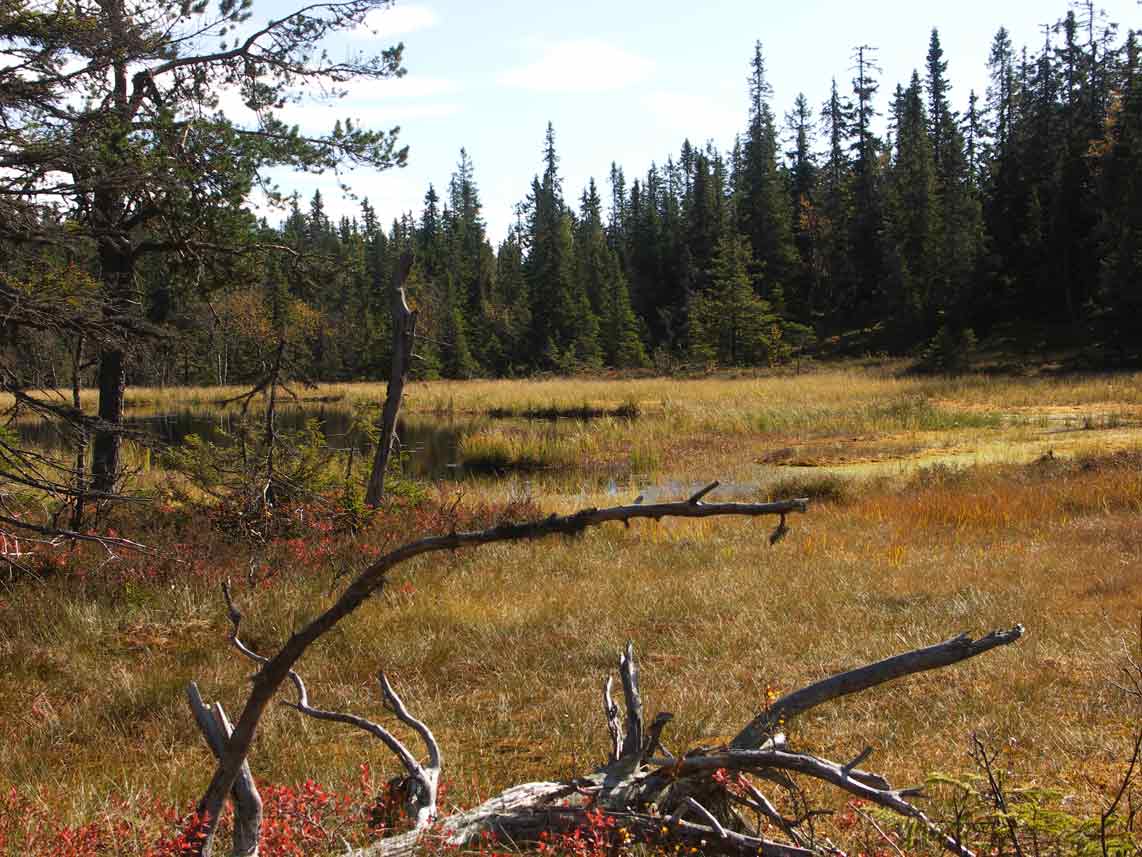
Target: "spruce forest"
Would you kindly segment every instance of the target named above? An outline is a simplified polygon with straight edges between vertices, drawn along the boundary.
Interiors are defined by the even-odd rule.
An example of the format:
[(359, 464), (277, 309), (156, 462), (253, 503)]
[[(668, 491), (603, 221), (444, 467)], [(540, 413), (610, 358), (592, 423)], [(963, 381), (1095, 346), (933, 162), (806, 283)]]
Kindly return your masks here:
[[(882, 42), (811, 59), (838, 70), (830, 86), (779, 103), (765, 46), (745, 22), (771, 22), (774, 3), (609, 2), (608, 33), (588, 3), (336, 0), (0, 0), (0, 857), (1118, 857), (1142, 856), (1142, 32), (1076, 0), (1028, 46), (956, 9), (981, 67), (964, 70), (926, 18), (896, 28), (915, 49), (916, 71), (899, 83), (885, 77), (894, 29), (870, 20)], [(825, 25), (849, 43), (848, 26), (807, 20), (827, 3), (762, 33), (798, 51)], [(736, 107), (702, 111), (687, 86), (723, 87)], [(443, 169), (433, 184), (392, 179), (431, 160)], [(672, 139), (708, 123), (727, 139)], [(735, 3), (743, 57), (723, 30)], [(464, 105), (448, 109), (436, 91), (463, 92)], [(336, 120), (338, 106), (385, 115)]]
[[(155, 255), (137, 265), (138, 311), (164, 335), (143, 342), (127, 373), (131, 385), (246, 383), (257, 376), (280, 339), (293, 377), (317, 381), (385, 378), (390, 360), (388, 283), (398, 256), (410, 248), (417, 258), (407, 289), (421, 316), (415, 377), (495, 377), (648, 367), (773, 365), (805, 352), (913, 354), (937, 369), (956, 369), (979, 340), (999, 333), (1048, 346), (1083, 339), (1106, 365), (1135, 360), (1142, 323), (1142, 73), (1138, 36), (1104, 20), (1090, 0), (1070, 9), (1038, 46), (1016, 46), (1002, 28), (991, 41), (986, 92), (961, 92), (934, 29), (920, 68), (904, 83), (879, 81), (875, 47), (854, 48), (851, 79), (835, 79), (830, 93), (799, 94), (790, 106), (773, 104), (762, 43), (743, 63), (743, 129), (726, 150), (710, 142), (682, 141), (678, 151), (634, 176), (616, 164), (585, 188), (566, 188), (560, 174), (557, 130), (549, 125), (536, 159), (542, 170), (523, 191), (509, 235), (493, 248), (481, 213), (478, 167), (461, 147), (452, 176), (426, 190), (422, 210), (383, 225), (366, 198), (353, 218), (330, 219), (322, 195), (289, 198), (280, 226), (245, 214), (227, 225), (229, 245), (286, 245), (287, 255), (188, 263), (181, 256)], [(21, 357), (24, 384), (58, 386), (73, 355), (65, 338), (15, 329), (4, 346)], [(95, 260), (47, 254), (7, 265), (88, 267)]]

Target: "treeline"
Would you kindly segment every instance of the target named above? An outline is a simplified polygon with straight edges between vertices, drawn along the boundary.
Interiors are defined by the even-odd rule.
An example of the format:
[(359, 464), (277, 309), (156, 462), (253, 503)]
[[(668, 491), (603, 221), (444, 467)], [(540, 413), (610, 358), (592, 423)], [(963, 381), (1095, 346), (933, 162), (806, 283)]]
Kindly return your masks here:
[[(991, 42), (986, 93), (968, 92), (962, 113), (952, 109), (954, 85), (935, 29), (922, 68), (884, 97), (873, 47), (855, 48), (851, 82), (835, 82), (822, 105), (801, 94), (778, 120), (759, 43), (749, 66), (747, 125), (728, 150), (684, 141), (678, 153), (633, 179), (615, 164), (602, 191), (594, 180), (572, 200), (562, 184), (554, 129), (548, 126), (541, 166), (505, 240), (493, 249), (487, 236), (473, 163), (464, 150), (446, 188), (428, 187), (422, 211), (383, 226), (367, 199), (356, 218), (329, 219), (321, 195), (293, 203), (281, 228), (249, 222), (250, 240), (287, 249), (196, 272), (158, 268), (138, 272), (149, 320), (168, 331), (132, 369), (133, 383), (239, 382), (258, 376), (274, 358), (289, 360), (294, 376), (324, 380), (386, 377), (389, 356), (389, 279), (400, 253), (411, 249), (417, 257), (408, 292), (420, 315), (416, 371), (422, 376), (462, 377), (671, 365), (677, 359), (724, 366), (776, 363), (820, 340), (859, 329), (877, 350), (919, 353), (948, 366), (979, 337), (1007, 323), (1091, 324), (1127, 352), (1142, 331), (1142, 85), (1137, 34), (1120, 35), (1085, 1), (1051, 29), (1038, 49), (1017, 49), (1002, 28)], [(46, 374), (65, 358), (61, 344), (36, 343), (27, 352)]]

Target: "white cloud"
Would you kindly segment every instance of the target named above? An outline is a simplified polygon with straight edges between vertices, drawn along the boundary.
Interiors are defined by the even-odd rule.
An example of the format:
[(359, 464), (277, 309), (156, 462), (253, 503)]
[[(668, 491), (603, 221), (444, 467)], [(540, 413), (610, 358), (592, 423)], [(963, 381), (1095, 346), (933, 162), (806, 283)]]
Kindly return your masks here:
[(620, 89), (648, 78), (653, 70), (653, 64), (650, 60), (598, 39), (565, 40), (548, 44), (540, 58), (534, 62), (506, 71), (499, 75), (500, 83), (512, 87), (548, 93), (593, 93)]
[(701, 145), (711, 138), (720, 146), (728, 146), (735, 133), (744, 129), (746, 122), (745, 109), (716, 98), (692, 94), (666, 91), (657, 91), (647, 95), (643, 100), (645, 107), (660, 127), (675, 136), (686, 136), (694, 145)]
[[(400, 79), (372, 80), (357, 80), (338, 86), (346, 92), (342, 98), (303, 97), (297, 101), (290, 101), (282, 108), (274, 111), (275, 115), (288, 124), (299, 126), (304, 133), (325, 134), (332, 129), (336, 121), (350, 118), (359, 126), (383, 129), (421, 119), (439, 119), (456, 115), (463, 109), (461, 104), (451, 100), (436, 100), (437, 96), (456, 93), (459, 89), (453, 82), (443, 79), (406, 76)], [(239, 90), (233, 86), (218, 89), (219, 107), (228, 117), (245, 126), (257, 125), (257, 117), (246, 107)]]
[[(360, 199), (368, 197), (386, 230), (393, 219), (408, 211), (420, 211), (427, 185), (405, 170), (391, 170), (380, 172), (365, 170), (342, 174), (341, 179), (358, 199), (351, 198), (343, 194), (332, 176), (297, 173), (282, 168), (273, 172), (272, 177), (286, 194), (296, 191), (301, 199), (303, 210), (316, 189), (321, 191), (327, 215), (336, 222), (342, 216), (359, 217), (361, 212)], [(288, 214), (288, 208), (271, 206), (263, 195), (257, 191), (248, 199), (257, 216), (265, 217), (271, 225), (279, 225)]]
[(391, 38), (434, 27), (440, 20), (435, 11), (425, 5), (401, 3), (395, 6), (374, 10), (367, 15), (362, 25), (352, 31), (354, 38)]
[(291, 105), (278, 113), (281, 119), (290, 124), (296, 124), (304, 133), (327, 134), (338, 120), (352, 119), (356, 126), (385, 130), (394, 126), (404, 125), (410, 120), (447, 118), (461, 112), (461, 105), (454, 103), (405, 104), (398, 107), (390, 104), (333, 102), (328, 104), (309, 104)]
[(447, 79), (418, 76), (414, 74), (407, 74), (400, 78), (389, 78), (380, 80), (360, 79), (339, 85), (346, 93), (342, 101), (347, 102), (368, 102), (386, 99), (409, 98), (428, 98), (456, 93), (459, 88), (455, 82)]

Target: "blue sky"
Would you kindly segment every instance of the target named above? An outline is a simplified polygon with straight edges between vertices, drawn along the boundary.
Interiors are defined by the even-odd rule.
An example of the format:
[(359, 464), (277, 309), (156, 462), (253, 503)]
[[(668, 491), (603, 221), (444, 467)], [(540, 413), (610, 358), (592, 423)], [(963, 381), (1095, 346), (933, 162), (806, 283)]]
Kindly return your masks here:
[[(591, 175), (604, 193), (611, 160), (623, 166), (630, 181), (678, 150), (685, 136), (698, 144), (710, 139), (725, 149), (746, 123), (746, 78), (755, 40), (762, 40), (776, 113), (781, 118), (801, 91), (815, 108), (826, 98), (832, 77), (847, 89), (852, 75), (850, 57), (854, 45), (874, 44), (882, 71), (878, 107), (883, 111), (897, 82), (907, 83), (913, 68), (922, 68), (931, 27), (938, 27), (949, 68), (954, 106), (963, 110), (972, 86), (982, 95), (986, 82), (986, 58), (994, 32), (1006, 25), (1016, 46), (1042, 44), (1041, 26), (1065, 15), (1066, 0), (960, 0), (954, 3), (727, 0), (571, 0), (564, 2), (442, 0), (398, 1), (392, 8), (375, 13), (368, 28), (329, 48), (334, 56), (349, 43), (358, 48), (404, 41), (407, 76), (398, 81), (364, 82), (335, 104), (307, 103), (291, 108), (292, 120), (315, 130), (331, 127), (333, 117), (351, 116), (374, 128), (400, 125), (411, 155), (407, 168), (380, 174), (358, 171), (347, 177), (356, 192), (368, 196), (386, 223), (406, 209), (418, 212), (429, 181), (443, 191), (463, 145), (473, 159), (492, 242), (501, 239), (539, 166), (546, 122), (554, 122), (566, 196), (575, 200)], [(331, 213), (356, 212), (356, 203), (341, 199), (334, 177), (280, 175), (281, 186), (307, 196), (320, 187)], [(1102, 7), (1122, 29), (1142, 26), (1142, 8), (1133, 0), (1107, 0)], [(254, 22), (283, 9), (281, 0), (255, 3)]]

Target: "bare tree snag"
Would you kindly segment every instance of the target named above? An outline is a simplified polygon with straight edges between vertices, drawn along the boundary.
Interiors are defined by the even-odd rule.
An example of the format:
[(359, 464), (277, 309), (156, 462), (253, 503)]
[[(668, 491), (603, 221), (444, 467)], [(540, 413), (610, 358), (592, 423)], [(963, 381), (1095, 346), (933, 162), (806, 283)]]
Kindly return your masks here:
[[(199, 803), (199, 812), (207, 820), (202, 854), (212, 853), (214, 831), (227, 797), (247, 757), (263, 713), (283, 682), (290, 678), (293, 667), (310, 645), (359, 607), (386, 583), (388, 572), (399, 564), (425, 554), (501, 542), (530, 540), (553, 535), (577, 536), (589, 528), (612, 522), (628, 523), (638, 519), (660, 520), (667, 517), (702, 518), (720, 516), (757, 517), (807, 511), (808, 500), (802, 498), (761, 504), (727, 503), (705, 503), (693, 500), (643, 505), (626, 505), (601, 509), (588, 508), (566, 516), (552, 515), (542, 520), (516, 524), (503, 524), (477, 532), (457, 532), (421, 539), (392, 550), (372, 563), (351, 582), (332, 605), (302, 628), (293, 633), (276, 654), (267, 658), (253, 655), (263, 664), (252, 680), (252, 687), (223, 756), (207, 789)], [(239, 646), (236, 628), (241, 618), (231, 603), (231, 618), (236, 623), (232, 639)]]
[(380, 436), (366, 492), (366, 504), (373, 507), (377, 506), (384, 495), (384, 481), (395, 437), (396, 425), (404, 389), (412, 359), (417, 317), (417, 312), (409, 308), (404, 288), (413, 263), (413, 256), (409, 251), (401, 255), (393, 276), (393, 290), (391, 298), (393, 339), (391, 372), (382, 413)]
[[(360, 716), (316, 708), (310, 704), (307, 689), (299, 674), (291, 669), (288, 676), (296, 688), (297, 701), (283, 703), (303, 715), (319, 720), (342, 723), (356, 727), (381, 740), (399, 760), (409, 775), (400, 785), (405, 798), (405, 809), (418, 830), (428, 826), (437, 818), (436, 800), (442, 763), (442, 757), (439, 746), (429, 727), (411, 714), (383, 672), (378, 675), (384, 704), (400, 721), (414, 730), (424, 743), (428, 758), (427, 764), (422, 765), (400, 740), (382, 726)], [(241, 614), (233, 603), (228, 583), (222, 587), (232, 625), (231, 641), (240, 652), (255, 663), (265, 664), (268, 659), (256, 653), (240, 640)], [(192, 682), (189, 693), (193, 696), (197, 696), (197, 689)], [(236, 800), (236, 815), (240, 816), (244, 813)]]

